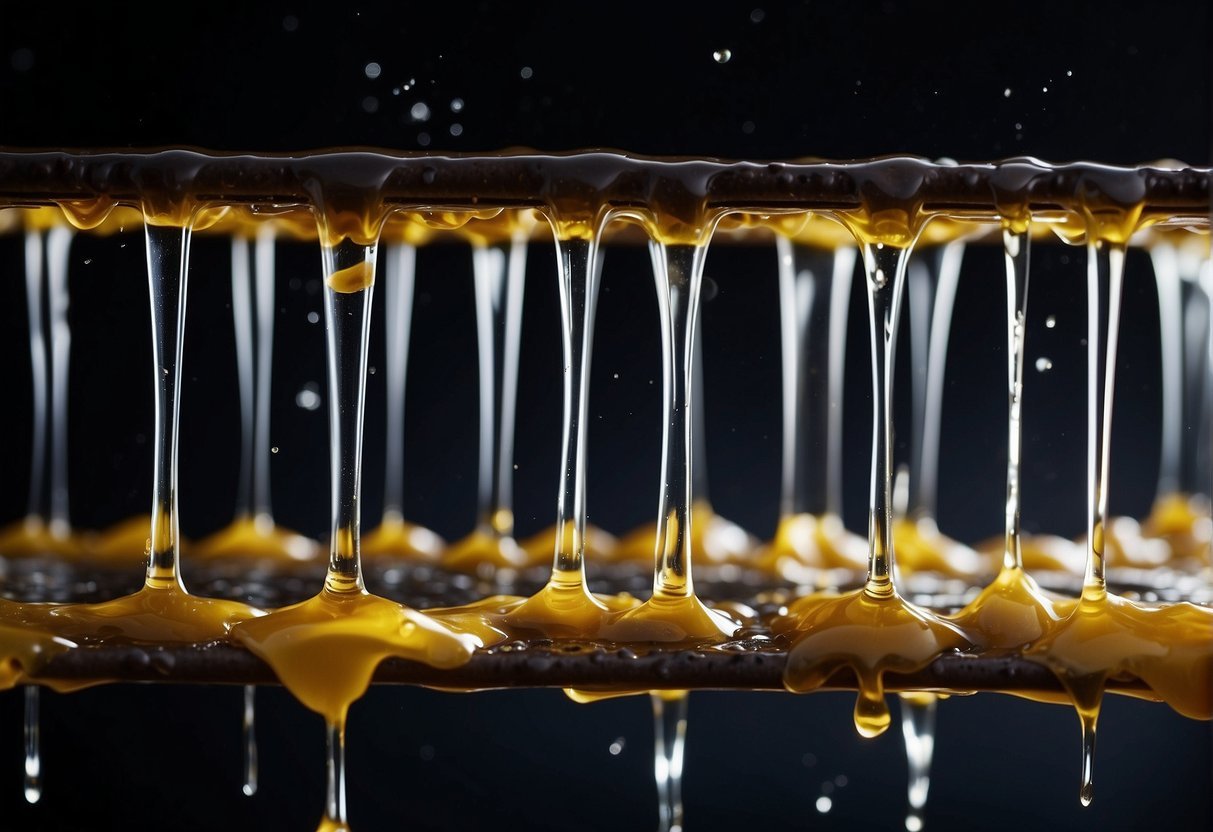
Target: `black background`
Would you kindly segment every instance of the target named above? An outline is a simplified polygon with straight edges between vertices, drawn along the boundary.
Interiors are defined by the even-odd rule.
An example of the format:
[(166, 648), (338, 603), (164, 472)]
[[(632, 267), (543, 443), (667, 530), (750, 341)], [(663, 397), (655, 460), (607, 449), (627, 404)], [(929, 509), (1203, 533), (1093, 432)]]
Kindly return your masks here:
[[(1210, 162), (1210, 10), (1201, 2), (1150, 4), (780, 4), (755, 0), (742, 4), (539, 4), (179, 6), (5, 7), (0, 32), (0, 144), (10, 147), (201, 146), (215, 149), (284, 151), (351, 144), (434, 151), (611, 147), (652, 154), (846, 158), (900, 152), (977, 161), (1016, 155), (1131, 163), (1167, 157)], [(647, 702), (639, 698), (579, 707), (550, 691), (457, 695), (382, 687), (353, 708), (350, 730), (350, 815), (357, 828), (645, 829), (655, 824)], [(262, 793), (250, 800), (239, 796), (238, 690), (117, 686), (44, 699), (46, 798), (34, 808), (20, 800), (20, 695), (0, 700), (0, 816), (6, 829), (308, 828), (320, 814), (323, 777), (321, 722), (278, 689), (261, 693)], [(982, 695), (942, 705), (928, 829), (1211, 829), (1209, 729), (1158, 706), (1112, 697), (1101, 723), (1095, 806), (1077, 806), (1078, 726), (1071, 710)], [(904, 808), (904, 763), (896, 731), (871, 743), (854, 737), (848, 696), (693, 695), (685, 793), (690, 828), (898, 829)], [(80, 237), (72, 253), (72, 499), (75, 524), (95, 528), (145, 510), (150, 498), (151, 404), (142, 239), (132, 233), (105, 240)], [(711, 487), (716, 507), (764, 537), (775, 528), (779, 461), (778, 345), (774, 252), (716, 245), (706, 267), (720, 291), (704, 308)], [(454, 539), (473, 521), (476, 443), (475, 351), (469, 258), (460, 246), (421, 251), (408, 397), (406, 507), (411, 517)], [(590, 518), (616, 533), (652, 518), (659, 450), (659, 339), (647, 258), (641, 250), (611, 250), (604, 275), (591, 401)], [(1050, 357), (1053, 370), (1029, 374), (1025, 406), (1025, 525), (1071, 535), (1083, 526), (1082, 251), (1051, 245), (1035, 250), (1027, 358)], [(977, 540), (1000, 530), (1005, 445), (999, 252), (976, 246), (965, 257), (945, 411), (940, 525), (962, 539)], [(192, 275), (182, 423), (182, 522), (187, 536), (210, 532), (231, 518), (238, 433), (226, 245), (198, 235)], [(297, 408), (294, 395), (309, 381), (323, 386), (323, 354), (316, 255), (309, 246), (280, 245), (272, 479), (278, 520), (319, 537), (327, 525), (326, 411)], [(516, 478), (518, 529), (531, 532), (552, 522), (559, 435), (559, 347), (552, 253), (532, 245), (528, 278)], [(1157, 336), (1154, 289), (1145, 257), (1130, 255), (1111, 475), (1113, 512), (1140, 514), (1149, 508), (1157, 466)], [(19, 240), (0, 239), (0, 341), (6, 360), (0, 520), (23, 513), (28, 474), (29, 380)], [(862, 296), (857, 282), (849, 342), (846, 518), (851, 529), (864, 529), (870, 421)], [(375, 524), (382, 488), (382, 374), (369, 377), (365, 528)], [(842, 775), (829, 816), (813, 810), (823, 782)], [(432, 113), (423, 123), (409, 117), (418, 101)], [(383, 361), (378, 328), (370, 363)]]

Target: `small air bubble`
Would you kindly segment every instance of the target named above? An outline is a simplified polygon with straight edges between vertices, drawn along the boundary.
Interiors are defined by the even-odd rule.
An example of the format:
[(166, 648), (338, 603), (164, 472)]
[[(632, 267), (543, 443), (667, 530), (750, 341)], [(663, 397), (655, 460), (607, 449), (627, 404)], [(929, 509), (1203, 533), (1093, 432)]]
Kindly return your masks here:
[(1074, 75), (1073, 74), (1072, 70), (1067, 70), (1066, 72), (1066, 76), (1068, 77), (1072, 77)]
[(609, 753), (613, 756), (617, 756), (621, 754), (625, 746), (625, 738), (619, 737), (610, 744), (608, 748)]
[(819, 797), (818, 797), (815, 803), (816, 810), (821, 814), (828, 814), (832, 808), (832, 801), (830, 797), (824, 795)]
[(620, 378), (620, 374), (618, 373), (614, 373), (613, 376), (614, 379), (618, 379)]
[(741, 129), (744, 134), (749, 135), (754, 133), (755, 129), (755, 125), (753, 121), (748, 120), (742, 123)]
[(847, 786), (849, 781), (845, 774), (841, 774), (835, 777), (834, 782), (837, 787), (842, 788)]
[(754, 8), (750, 14), (750, 19), (752, 23), (757, 24), (762, 22), (765, 18), (765, 11), (760, 8)]
[(529, 66), (523, 66), (520, 71), (520, 77), (524, 80), (530, 80), (533, 76), (533, 69)]
[(365, 112), (371, 115), (379, 110), (379, 101), (377, 97), (373, 96), (366, 96), (362, 102), (362, 107)]
[(91, 265), (93, 261), (90, 257), (87, 259), (83, 260), (83, 264), (86, 265)]
[(369, 375), (375, 375), (377, 370), (375, 366), (369, 366), (368, 371)]
[(732, 58), (731, 50), (725, 48), (713, 52), (713, 59), (719, 64), (725, 64)]
[(431, 115), (430, 107), (424, 102), (418, 101), (410, 108), (410, 118), (416, 122), (427, 122)]
[(449, 128), (450, 135), (454, 137), (458, 137), (462, 135), (463, 131), (463, 126), (458, 123), (452, 123)]
[(1039, 357), (1035, 363), (1035, 367), (1038, 372), (1045, 372), (1053, 368), (1053, 362), (1048, 357)]
[(1043, 93), (1047, 93), (1048, 91), (1048, 87), (1043, 85), (1042, 90)]
[(314, 324), (318, 323), (320, 318), (319, 314), (315, 311), (310, 311), (307, 315), (307, 319), (309, 323)]
[(379, 63), (375, 62), (369, 62), (364, 66), (364, 71), (367, 78), (373, 80), (380, 77), (382, 69)]
[(1003, 94), (1004, 98), (1010, 98), (1012, 94), (1012, 89), (1008, 87), (1004, 89)]
[(1056, 316), (1051, 315), (1046, 318), (1045, 324), (1047, 328), (1052, 329), (1056, 327)]
[(294, 32), (298, 30), (300, 22), (298, 18), (294, 15), (286, 15), (282, 20), (282, 28), (287, 32)]
[(455, 98), (451, 100), (449, 106), (452, 113), (459, 113), (463, 111), (465, 103), (462, 98)]
[(418, 144), (423, 147), (429, 146), (431, 139), (429, 134), (425, 132), (418, 133), (417, 140)]
[(270, 450), (272, 454), (277, 454), (279, 451), (279, 447), (277, 446), (272, 446)]
[(907, 832), (921, 832), (924, 826), (922, 819), (916, 815), (912, 814), (907, 816), (905, 821), (905, 825)]

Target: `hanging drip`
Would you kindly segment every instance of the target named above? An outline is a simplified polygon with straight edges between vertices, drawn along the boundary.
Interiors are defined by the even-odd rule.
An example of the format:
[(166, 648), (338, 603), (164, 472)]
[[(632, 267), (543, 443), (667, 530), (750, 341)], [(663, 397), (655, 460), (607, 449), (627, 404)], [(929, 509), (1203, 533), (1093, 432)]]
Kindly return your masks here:
[(682, 778), (686, 737), (688, 696), (685, 691), (652, 692), (650, 696), (654, 720), (654, 770), (657, 789), (659, 817), (658, 832), (680, 832), (683, 828)]
[(923, 692), (904, 693), (900, 697), (902, 730), (908, 766), (908, 786), (907, 797), (908, 809), (905, 821), (906, 832), (920, 832), (924, 827), (924, 814), (930, 786), (930, 776), (934, 749), (936, 713), (939, 698), (936, 694)]

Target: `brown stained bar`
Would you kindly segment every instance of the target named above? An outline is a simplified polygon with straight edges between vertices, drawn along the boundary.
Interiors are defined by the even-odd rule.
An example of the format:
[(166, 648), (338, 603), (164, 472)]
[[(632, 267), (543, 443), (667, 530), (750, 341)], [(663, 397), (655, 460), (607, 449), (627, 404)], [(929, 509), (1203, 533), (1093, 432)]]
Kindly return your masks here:
[(0, 206), (37, 205), (73, 200), (134, 205), (149, 194), (213, 204), (308, 205), (319, 188), (333, 201), (365, 204), (371, 198), (391, 207), (428, 208), (559, 207), (563, 212), (589, 212), (599, 206), (648, 207), (678, 215), (707, 207), (764, 213), (797, 210), (877, 210), (894, 207), (925, 212), (992, 218), (1009, 200), (1035, 211), (1078, 209), (1079, 205), (1143, 206), (1143, 217), (1207, 224), (1210, 199), (1209, 168), (1161, 166), (1116, 167), (1083, 162), (1053, 166), (1032, 158), (966, 165), (938, 165), (917, 157), (896, 156), (853, 162), (808, 161), (764, 163), (699, 159), (658, 159), (608, 151), (559, 154), (430, 155), (341, 150), (289, 155), (220, 154), (184, 149), (122, 152), (0, 151)]
[[(773, 645), (755, 649), (752, 642), (732, 642), (711, 650), (657, 650), (641, 655), (630, 649), (583, 644), (554, 647), (529, 645), (523, 649), (477, 653), (465, 666), (445, 671), (419, 663), (395, 659), (384, 660), (375, 674), (374, 683), (416, 685), (457, 690), (545, 687), (624, 691), (657, 689), (784, 690), (783, 671), (788, 652)], [(141, 682), (204, 684), (278, 684), (271, 668), (245, 649), (225, 644), (110, 646), (70, 650), (49, 660), (35, 678), (74, 681), (99, 679)], [(891, 692), (906, 690), (934, 690), (960, 693), (989, 691), (1014, 694), (1065, 695), (1056, 677), (1046, 666), (1016, 657), (943, 655), (914, 674), (886, 673), (884, 686)], [(1149, 696), (1148, 689), (1136, 679), (1109, 680), (1108, 690)], [(855, 690), (854, 674), (847, 670), (836, 673), (821, 690)]]

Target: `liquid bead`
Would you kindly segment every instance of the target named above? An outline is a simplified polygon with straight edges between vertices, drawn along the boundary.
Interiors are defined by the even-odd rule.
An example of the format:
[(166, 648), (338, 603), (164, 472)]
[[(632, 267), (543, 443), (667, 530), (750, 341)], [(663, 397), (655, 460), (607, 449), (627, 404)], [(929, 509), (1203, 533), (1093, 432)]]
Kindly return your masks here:
[(1054, 602), (1042, 592), (1029, 575), (1021, 568), (1004, 568), (989, 585), (983, 588), (976, 598), (948, 619), (957, 625), (976, 646), (998, 650), (1018, 650), (1038, 641), (1054, 629), (1061, 617)]
[(187, 644), (225, 640), (234, 624), (263, 615), (262, 611), (243, 603), (190, 595), (178, 586), (159, 587), (148, 586), (131, 595), (95, 604), (77, 604), (49, 607), (49, 619), (53, 622), (57, 634), (81, 644), (94, 644), (118, 642)]
[(237, 623), (232, 635), (273, 668), (280, 681), (308, 708), (324, 716), (332, 724), (344, 726), (349, 706), (365, 693), (376, 667), (387, 657), (397, 657), (445, 669), (465, 664), (481, 641), (392, 601), (362, 592), (339, 593), (326, 590), (309, 600), (274, 611), (272, 615)]
[(7, 690), (29, 681), (47, 659), (75, 647), (73, 642), (55, 633), (46, 617), (44, 605), (24, 604), (0, 598), (0, 690)]
[(883, 676), (885, 672), (908, 673), (922, 669), (944, 653), (971, 647), (961, 630), (895, 595), (876, 597), (862, 589), (842, 595), (823, 594), (804, 597), (790, 605), (786, 614), (772, 624), (772, 631), (791, 640), (784, 676), (785, 687), (800, 694), (822, 687), (839, 669), (851, 668), (860, 688), (854, 712), (855, 729), (864, 737), (877, 737), (887, 729), (892, 719), (884, 697)]

